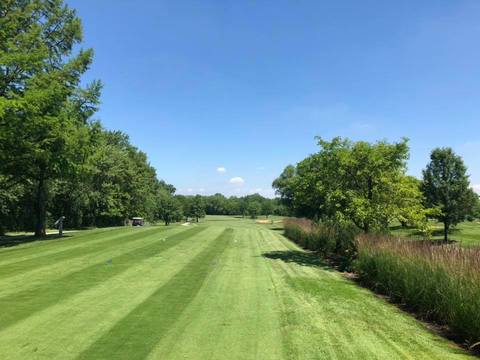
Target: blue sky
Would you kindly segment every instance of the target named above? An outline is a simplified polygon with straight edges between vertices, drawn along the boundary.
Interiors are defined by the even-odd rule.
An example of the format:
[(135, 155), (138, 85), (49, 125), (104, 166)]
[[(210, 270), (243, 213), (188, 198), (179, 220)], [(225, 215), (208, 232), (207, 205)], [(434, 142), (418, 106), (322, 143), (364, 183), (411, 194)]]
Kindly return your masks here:
[(271, 182), (287, 164), (297, 162), (316, 150), (314, 135), (330, 138), (338, 135), (357, 140), (397, 140), (404, 136), (410, 138), (411, 154), (409, 173), (418, 177), (428, 161), (430, 151), (436, 146), (450, 146), (463, 157), (469, 169), (472, 184), (480, 191), (480, 2), (476, 0), (373, 1), (341, 0), (318, 1), (239, 1), (67, 0), (68, 4), (77, 9), (84, 26), (84, 46), (95, 48), (95, 61), (84, 80), (99, 79), (104, 82), (101, 111), (96, 115), (108, 128), (121, 130), (129, 134), (133, 143), (147, 153), (160, 178), (175, 185), (180, 193), (223, 193), (227, 195), (239, 195), (256, 192), (272, 197)]

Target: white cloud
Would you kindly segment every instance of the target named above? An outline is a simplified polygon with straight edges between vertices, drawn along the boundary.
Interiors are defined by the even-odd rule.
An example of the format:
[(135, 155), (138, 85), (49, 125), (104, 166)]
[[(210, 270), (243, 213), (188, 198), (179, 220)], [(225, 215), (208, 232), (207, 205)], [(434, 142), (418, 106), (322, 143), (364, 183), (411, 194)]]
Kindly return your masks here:
[(192, 188), (188, 188), (187, 191), (188, 192), (190, 193), (194, 191), (193, 190)]
[(229, 180), (229, 183), (237, 185), (242, 185), (246, 182), (245, 181), (243, 178), (239, 177), (234, 177)]
[(476, 185), (472, 185), (472, 189), (478, 194), (480, 194), (480, 184), (474, 184)]
[(201, 193), (205, 192), (205, 189), (204, 188), (200, 188), (199, 191)]
[(226, 168), (224, 167), (219, 167), (215, 170), (219, 173), (226, 173)]

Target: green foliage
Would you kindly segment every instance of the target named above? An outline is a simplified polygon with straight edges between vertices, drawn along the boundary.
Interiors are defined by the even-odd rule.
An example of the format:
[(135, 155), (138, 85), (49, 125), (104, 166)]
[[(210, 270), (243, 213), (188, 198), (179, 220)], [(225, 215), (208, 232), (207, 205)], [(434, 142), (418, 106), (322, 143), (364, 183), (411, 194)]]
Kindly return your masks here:
[(283, 216), (288, 212), (278, 199), (269, 199), (257, 194), (248, 195), (243, 197), (234, 197), (234, 196), (227, 198), (221, 194), (215, 194), (210, 196), (201, 196), (205, 204), (205, 213), (208, 215), (240, 215), (245, 216), (247, 215), (255, 218), (261, 215), (268, 216), (273, 214)]
[[(82, 40), (81, 25), (74, 11), (63, 5), (63, 1), (25, 1), (18, 0), (2, 2), (0, 13), (4, 14), (0, 19), (0, 172), (6, 179), (7, 187), (20, 183), (33, 185), (33, 207), (36, 220), (36, 234), (40, 236), (45, 234), (45, 220), (52, 181), (63, 178), (72, 172), (82, 144), (73, 140), (82, 132), (89, 110), (97, 103), (100, 84), (95, 83), (83, 91), (79, 90), (80, 77), (86, 71), (92, 60), (92, 50), (80, 51), (74, 55), (73, 48)], [(88, 107), (78, 107), (79, 102), (88, 103)]]
[(467, 215), (467, 220), (469, 221), (473, 221), (476, 219), (480, 220), (480, 197), (479, 195), (474, 193), (472, 197), (473, 203), (472, 210), (471, 214)]
[(444, 240), (447, 241), (449, 229), (465, 219), (468, 215), (472, 216), (478, 203), (478, 197), (470, 187), (469, 179), (466, 173), (466, 168), (461, 158), (455, 154), (451, 148), (437, 148), (431, 152), (431, 161), (423, 172), (423, 178), (422, 189), (425, 196), (427, 207), (440, 209), (433, 216), (444, 224)]
[(256, 201), (252, 201), (248, 203), (247, 211), (248, 215), (253, 219), (256, 219), (260, 213), (262, 209), (262, 207), (260, 203)]
[(176, 198), (170, 193), (165, 191), (160, 191), (158, 195), (158, 218), (163, 220), (167, 226), (173, 222), (180, 221), (183, 216), (183, 212), (182, 207), (180, 201)]
[(97, 109), (102, 85), (96, 80), (84, 88), (80, 88), (80, 79), (92, 62), (93, 50), (73, 51), (82, 41), (81, 23), (75, 12), (59, 0), (46, 1), (26, 0), (9, 0), (0, 2), (0, 184), (0, 229), (34, 228), (37, 236), (45, 235), (46, 224), (62, 215), (67, 217), (66, 226), (121, 225), (131, 216), (142, 216), (149, 220), (154, 220), (157, 209), (155, 194), (161, 188), (170, 186), (157, 180), (154, 169), (148, 164), (146, 155), (131, 145), (127, 136), (119, 132), (106, 131), (97, 123), (92, 123), (90, 119)]
[(268, 216), (274, 214), (275, 208), (274, 202), (272, 201), (266, 201), (262, 204), (261, 205), (261, 213), (267, 217), (268, 219)]
[(427, 242), (417, 242), (388, 237), (362, 235), (357, 240), (358, 255), (355, 265), (356, 270), (365, 284), (382, 293), (389, 295), (393, 300), (406, 305), (427, 318), (449, 326), (457, 335), (462, 337), (468, 344), (472, 345), (480, 340), (480, 272), (480, 249), (467, 249), (449, 246), (433, 246)]
[[(276, 191), (277, 195), (280, 195), (281, 202), (285, 207), (294, 210), (295, 208), (295, 204), (299, 202), (294, 200), (297, 198), (295, 196), (297, 192), (296, 190), (296, 184), (295, 180), (297, 180), (296, 173), (297, 170), (295, 166), (289, 164), (282, 172), (278, 178), (273, 181), (272, 186)], [(296, 213), (299, 215), (300, 210), (296, 209)]]
[(273, 186), (281, 197), (284, 204), (288, 206), (294, 214), (312, 219), (334, 219), (340, 221), (350, 221), (365, 231), (386, 229), (392, 220), (397, 219), (407, 223), (417, 223), (423, 220), (422, 196), (416, 181), (405, 175), (408, 152), (407, 140), (392, 144), (382, 141), (372, 144), (365, 142), (352, 142), (346, 139), (335, 138), (330, 142), (318, 139), (320, 151), (306, 158), (294, 167), (288, 166), (277, 180), (273, 181)]
[(188, 218), (193, 218), (197, 222), (199, 222), (199, 219), (205, 217), (206, 214), (205, 209), (206, 209), (205, 200), (202, 196), (198, 195), (194, 196), (177, 196), (177, 198), (180, 202), (181, 206), (183, 210), (183, 214), (188, 222)]

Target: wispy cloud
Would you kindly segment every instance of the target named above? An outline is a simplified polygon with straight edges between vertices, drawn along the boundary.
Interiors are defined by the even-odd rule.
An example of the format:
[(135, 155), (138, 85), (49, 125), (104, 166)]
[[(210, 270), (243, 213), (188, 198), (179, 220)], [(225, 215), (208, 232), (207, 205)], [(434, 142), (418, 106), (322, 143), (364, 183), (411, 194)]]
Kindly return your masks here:
[(243, 185), (245, 182), (245, 180), (241, 177), (234, 177), (230, 179), (229, 182), (231, 184), (239, 185)]
[(225, 167), (219, 167), (215, 170), (219, 173), (226, 173), (226, 171), (227, 171)]

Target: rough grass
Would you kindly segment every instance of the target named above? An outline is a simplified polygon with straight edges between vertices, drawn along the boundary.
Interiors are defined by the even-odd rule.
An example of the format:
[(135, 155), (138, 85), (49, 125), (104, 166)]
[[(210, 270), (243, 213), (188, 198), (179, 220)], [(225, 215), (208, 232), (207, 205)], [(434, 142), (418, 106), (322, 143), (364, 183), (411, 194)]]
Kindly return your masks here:
[(421, 323), (366, 290), (343, 278), (341, 274), (325, 267), (319, 259), (304, 251), (276, 232), (252, 220), (218, 217), (197, 226), (152, 227), (139, 229), (126, 228), (74, 233), (69, 238), (36, 242), (0, 250), (0, 358), (5, 359), (186, 359), (467, 359), (469, 355), (448, 341), (432, 333)]
[(449, 326), (456, 336), (462, 339), (468, 345), (477, 344), (480, 340), (480, 249), (474, 248), (464, 248), (452, 245), (433, 245), (429, 242), (418, 242), (387, 236), (362, 235), (357, 238), (358, 258), (356, 262), (356, 268), (363, 282), (380, 292), (388, 294), (393, 300), (407, 305), (415, 311), (430, 319)]
[(308, 219), (289, 218), (284, 220), (284, 235), (304, 249), (318, 252), (322, 257), (331, 259), (341, 270), (349, 269), (356, 252), (354, 240), (359, 231), (356, 227), (351, 224), (344, 224), (329, 222), (316, 223)]

